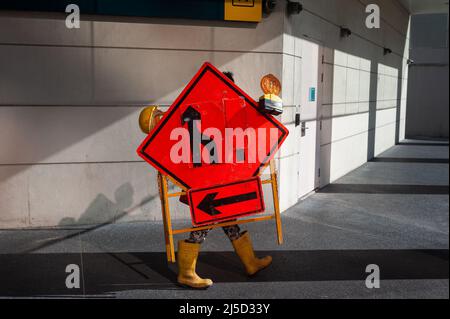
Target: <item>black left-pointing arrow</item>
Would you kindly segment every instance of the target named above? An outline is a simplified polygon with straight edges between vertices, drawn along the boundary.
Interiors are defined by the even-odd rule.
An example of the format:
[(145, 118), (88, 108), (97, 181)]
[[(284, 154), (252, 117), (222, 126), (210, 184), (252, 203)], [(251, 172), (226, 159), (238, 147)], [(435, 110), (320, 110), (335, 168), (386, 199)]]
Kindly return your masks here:
[(217, 215), (223, 213), (216, 208), (218, 207), (233, 204), (250, 200), (258, 198), (256, 192), (251, 192), (243, 194), (226, 197), (218, 199), (215, 199), (219, 192), (214, 192), (206, 195), (199, 204), (197, 208), (203, 211), (212, 216)]

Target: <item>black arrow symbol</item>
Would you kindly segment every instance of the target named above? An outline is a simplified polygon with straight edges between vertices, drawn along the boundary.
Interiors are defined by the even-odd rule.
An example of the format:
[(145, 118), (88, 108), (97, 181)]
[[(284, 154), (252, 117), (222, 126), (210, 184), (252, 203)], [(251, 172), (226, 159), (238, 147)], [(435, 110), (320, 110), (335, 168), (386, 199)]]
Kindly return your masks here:
[(201, 163), (197, 163), (196, 160), (200, 159), (200, 150), (198, 146), (194, 144), (194, 121), (200, 121), (201, 119), (201, 114), (191, 106), (190, 105), (182, 115), (182, 124), (188, 123), (188, 129), (190, 136), (191, 161), (194, 162), (194, 167), (201, 166)]
[(256, 192), (252, 192), (228, 197), (221, 198), (216, 200), (215, 198), (218, 194), (218, 192), (214, 192), (206, 195), (199, 204), (197, 208), (203, 211), (212, 216), (217, 215), (223, 213), (216, 209), (216, 207), (228, 205), (246, 201), (258, 198)]
[[(194, 167), (198, 167), (201, 166), (201, 162), (199, 163), (196, 161), (200, 160), (200, 154), (201, 154), (199, 145), (194, 145), (194, 128), (197, 132), (198, 128), (194, 125), (194, 121), (201, 121), (201, 116), (200, 112), (193, 107), (189, 106), (182, 115), (182, 124), (188, 123), (188, 129), (190, 136), (191, 159), (194, 163)], [(214, 164), (218, 162), (217, 155), (213, 154), (213, 150), (215, 149), (215, 143), (213, 139), (212, 140), (214, 147), (209, 148), (210, 158), (210, 163)], [(200, 138), (200, 143), (204, 146), (208, 145), (210, 138), (199, 133), (197, 133)]]

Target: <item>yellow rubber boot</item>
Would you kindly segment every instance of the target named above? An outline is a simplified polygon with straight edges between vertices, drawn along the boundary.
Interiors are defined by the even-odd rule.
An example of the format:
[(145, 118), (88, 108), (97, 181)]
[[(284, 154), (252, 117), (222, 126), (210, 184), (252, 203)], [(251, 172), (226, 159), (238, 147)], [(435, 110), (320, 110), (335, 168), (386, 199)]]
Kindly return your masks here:
[(251, 241), (248, 232), (246, 232), (237, 239), (232, 241), (233, 246), (237, 254), (240, 258), (245, 267), (245, 269), (248, 275), (254, 275), (254, 274), (270, 265), (272, 261), (272, 256), (267, 256), (262, 258), (258, 258), (255, 256)]
[(198, 276), (195, 271), (196, 265), (197, 260), (199, 252), (200, 244), (193, 243), (189, 243), (183, 240), (178, 242), (178, 248), (177, 259), (179, 271), (178, 278), (177, 277), (178, 283), (184, 286), (188, 286), (195, 289), (205, 289), (209, 287), (213, 284), (212, 280), (208, 279), (204, 279)]

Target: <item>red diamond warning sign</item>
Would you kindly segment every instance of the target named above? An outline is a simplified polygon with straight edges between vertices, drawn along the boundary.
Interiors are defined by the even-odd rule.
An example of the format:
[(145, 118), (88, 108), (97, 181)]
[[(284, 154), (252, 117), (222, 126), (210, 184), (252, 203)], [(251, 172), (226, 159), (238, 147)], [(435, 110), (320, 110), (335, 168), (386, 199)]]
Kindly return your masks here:
[(205, 63), (164, 115), (158, 124), (150, 133), (137, 150), (138, 154), (163, 174), (171, 177), (173, 181), (185, 189), (202, 188), (246, 180), (259, 174), (261, 168), (267, 165), (288, 135), (288, 130), (275, 118), (259, 109), (258, 103), (249, 96), (211, 64)]

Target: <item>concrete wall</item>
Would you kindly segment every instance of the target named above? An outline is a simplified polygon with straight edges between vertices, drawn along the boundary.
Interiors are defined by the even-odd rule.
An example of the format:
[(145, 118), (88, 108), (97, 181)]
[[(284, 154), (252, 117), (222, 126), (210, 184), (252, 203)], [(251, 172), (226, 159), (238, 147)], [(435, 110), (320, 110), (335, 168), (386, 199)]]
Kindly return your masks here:
[[(319, 0), (302, 1), (304, 9), (300, 15), (289, 17), (285, 29), (285, 40), (292, 44), (283, 46), (290, 49), (285, 53), (295, 55), (297, 65), (290, 68), (301, 69), (301, 53), (298, 49), (302, 47), (302, 41), (311, 41), (323, 46), (323, 86), (318, 98), (321, 103), (319, 119), (323, 122), (320, 134), (320, 187), (324, 186), (356, 168), (404, 138), (408, 71), (407, 66), (408, 51), (409, 13), (395, 1), (366, 1), (344, 0), (337, 1)], [(377, 3), (381, 10), (381, 29), (368, 29), (365, 25), (366, 14), (365, 10), (366, 4)], [(340, 38), (340, 26), (346, 26), (353, 32), (349, 38)], [(291, 185), (295, 183), (293, 175), (287, 172), (282, 178), (282, 184), (286, 182)], [(296, 156), (284, 160), (287, 166), (295, 167)], [(302, 81), (296, 79), (294, 73), (283, 77), (283, 81)], [(392, 54), (384, 55), (383, 46), (392, 49)], [(296, 90), (293, 95), (298, 96), (307, 93)], [(292, 134), (290, 138), (298, 138), (298, 135)], [(294, 204), (293, 198), (289, 204)]]
[(414, 62), (409, 69), (410, 74), (406, 131), (407, 137), (430, 137), (449, 138), (449, 74), (448, 27), (448, 14), (422, 14), (413, 16), (411, 20), (411, 47), (410, 54), (411, 58)]
[[(343, 175), (394, 144), (396, 138), (403, 138), (405, 104), (404, 83), (407, 78), (404, 55), (409, 15), (393, 1), (378, 1), (382, 9), (382, 29), (370, 31), (363, 26), (365, 17), (363, 1), (352, 0), (327, 1), (303, 1), (305, 9), (300, 15), (288, 18), (285, 14), (283, 5), (259, 24), (124, 18), (84, 17), (80, 29), (65, 29), (63, 15), (0, 13), (0, 157), (0, 228), (87, 224), (120, 221), (161, 219), (155, 171), (136, 156), (135, 149), (144, 137), (137, 127), (138, 114), (143, 106), (154, 103), (167, 107), (204, 61), (209, 61), (221, 69), (234, 71), (237, 83), (255, 99), (260, 95), (259, 82), (262, 75), (272, 73), (282, 79), (285, 110), (281, 120), (291, 129), (291, 135), (276, 160), (280, 170), (280, 194), (284, 210), (296, 202), (290, 176), (298, 167), (294, 155), (300, 151), (296, 139), (299, 133), (293, 122), (301, 95), (302, 41), (309, 41), (305, 35), (321, 42), (325, 49), (323, 105), (323, 127), (320, 144), (323, 185)], [(189, 219), (188, 209), (173, 199), (172, 218)], [(346, 39), (340, 39), (339, 30), (334, 24), (345, 24), (358, 34)], [(390, 47), (395, 54), (383, 56), (382, 45)], [(270, 192), (265, 205), (271, 210)]]
[[(233, 71), (239, 84), (256, 99), (260, 95), (259, 80), (264, 74), (273, 73), (281, 78), (282, 62), (282, 34), (283, 16), (281, 12), (276, 12), (259, 24), (207, 22), (147, 19), (110, 19), (82, 16), (81, 29), (66, 29), (63, 15), (3, 13), (0, 17), (0, 150), (0, 228), (100, 223), (112, 221), (145, 220), (161, 219), (161, 215), (155, 171), (138, 157), (135, 150), (145, 136), (140, 131), (137, 124), (138, 115), (143, 106), (154, 103), (167, 107), (175, 98), (204, 61), (209, 61), (221, 69)], [(189, 211), (173, 200), (174, 207), (172, 214), (174, 218), (189, 218)]]

